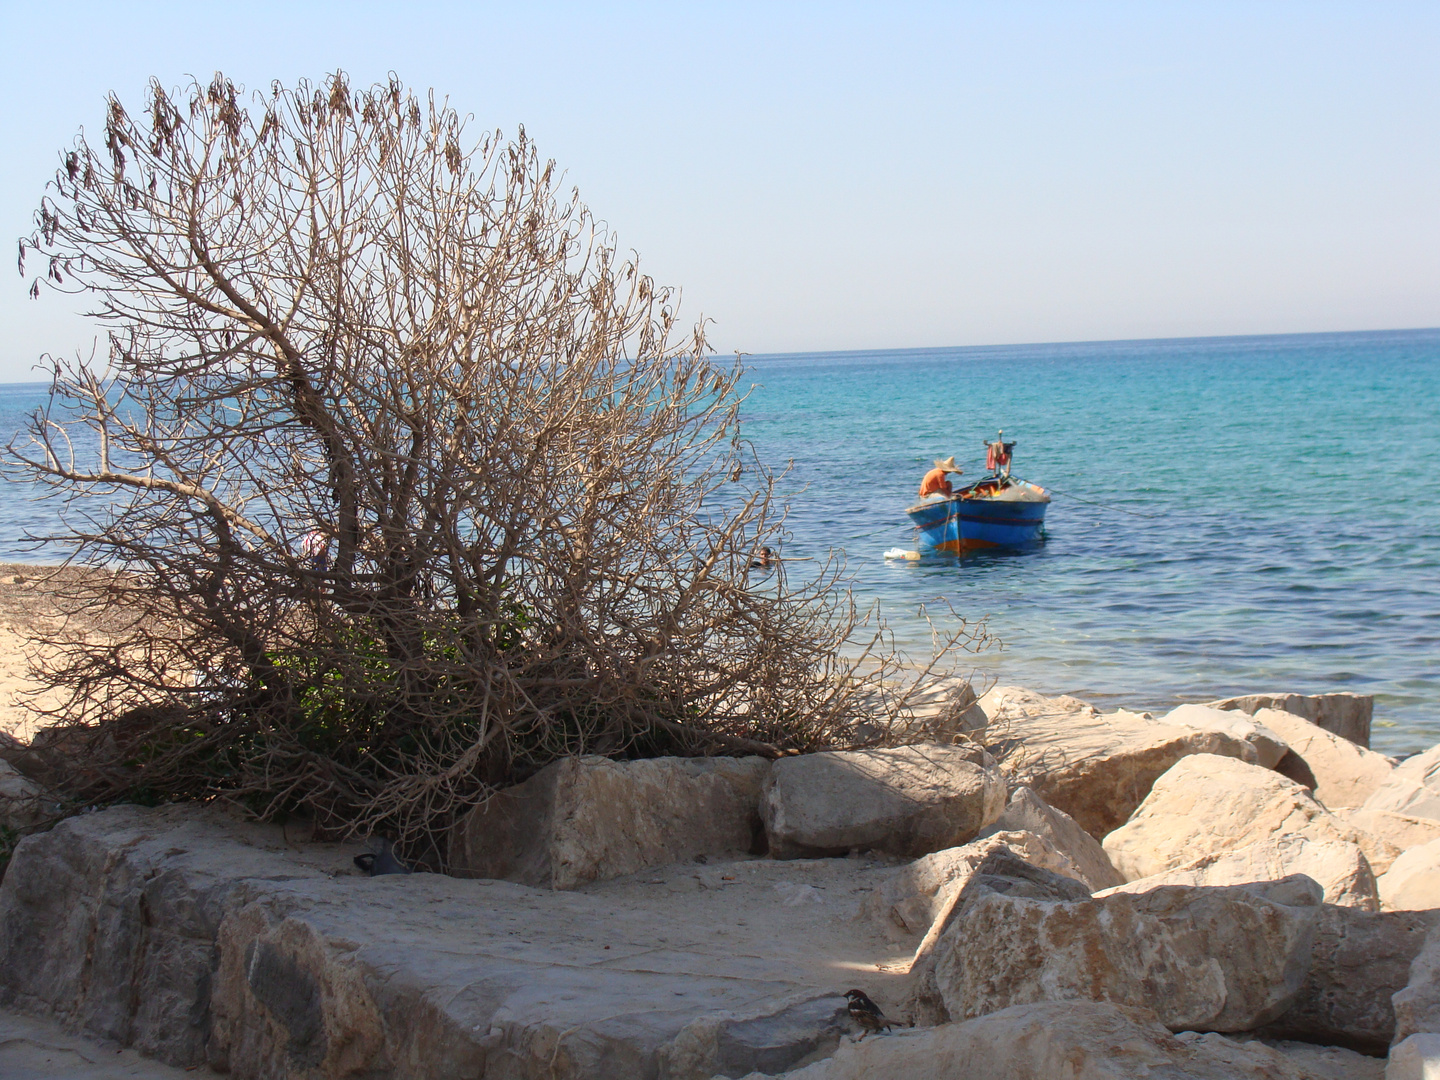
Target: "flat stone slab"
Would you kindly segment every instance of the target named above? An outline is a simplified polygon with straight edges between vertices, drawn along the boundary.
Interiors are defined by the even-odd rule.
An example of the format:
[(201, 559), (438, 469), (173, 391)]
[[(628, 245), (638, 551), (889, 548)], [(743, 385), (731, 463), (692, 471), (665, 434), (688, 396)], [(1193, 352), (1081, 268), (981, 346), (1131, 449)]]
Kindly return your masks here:
[(218, 1080), (220, 1075), (203, 1066), (187, 1070), (167, 1065), (142, 1056), (134, 1050), (103, 1044), (67, 1033), (58, 1024), (0, 1010), (0, 1076), (8, 1080)]
[(349, 865), (353, 847), (287, 844), (281, 829), (243, 825), (195, 808), (119, 808), (75, 818), (21, 844), (0, 888), (0, 1006), (41, 1015), (178, 1065), (204, 1064), (239, 1075), (550, 1077), (712, 1077), (789, 1066), (833, 1048), (843, 991), (857, 985), (890, 1010), (905, 997), (908, 958), (854, 917), (865, 893), (894, 872), (886, 862), (859, 858), (790, 862), (748, 859), (673, 866), (566, 892), (424, 874), (368, 878)]

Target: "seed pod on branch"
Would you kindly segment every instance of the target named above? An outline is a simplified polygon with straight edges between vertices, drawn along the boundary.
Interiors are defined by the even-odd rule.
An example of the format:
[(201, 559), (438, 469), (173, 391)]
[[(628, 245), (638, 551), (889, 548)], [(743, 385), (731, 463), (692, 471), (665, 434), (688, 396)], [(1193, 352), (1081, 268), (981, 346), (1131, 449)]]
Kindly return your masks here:
[(315, 86), (276, 87), (252, 104), (223, 76), (173, 94), (152, 83), (149, 108), (133, 115), (110, 98), (104, 155), (78, 140), (25, 246), (66, 271), (50, 287), (83, 292), (111, 336), (110, 363), (54, 360), (51, 403), (10, 448), (11, 462), (65, 500), (76, 561), (117, 571), (78, 578), (73, 597), (116, 613), (105, 639), (57, 636), (44, 680), (69, 694), (58, 715), (86, 763), (83, 799), (229, 797), (266, 816), (300, 809), (337, 834), (387, 830), (414, 852), (442, 835), (459, 813), (560, 755), (789, 751), (914, 736), (913, 696), (939, 676), (967, 630), (949, 635), (932, 665), (909, 669), (872, 613), (858, 611), (833, 560), (799, 578), (751, 559), (785, 532), (773, 474), (748, 456), (738, 428), (743, 368), (711, 359), (702, 322), (676, 336), (677, 293), (642, 275), (528, 139), (467, 138), (463, 117), (430, 98), (423, 126), (419, 101), (393, 80), (356, 93), (340, 73)]

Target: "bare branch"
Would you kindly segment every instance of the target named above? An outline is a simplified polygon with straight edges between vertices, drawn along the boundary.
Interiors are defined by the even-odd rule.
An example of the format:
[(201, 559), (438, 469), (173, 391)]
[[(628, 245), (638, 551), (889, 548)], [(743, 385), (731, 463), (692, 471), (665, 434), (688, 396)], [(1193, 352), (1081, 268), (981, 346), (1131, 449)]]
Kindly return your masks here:
[(303, 811), (337, 834), (384, 829), (413, 850), (427, 849), (464, 810), (563, 754), (780, 753), (926, 737), (916, 695), (950, 676), (955, 650), (975, 635), (963, 626), (937, 643), (938, 662), (909, 666), (875, 613), (856, 610), (837, 559), (793, 572), (755, 557), (786, 539), (775, 479), (739, 434), (742, 366), (710, 357), (703, 324), (679, 330), (677, 293), (645, 277), (525, 136), (469, 138), (457, 112), (388, 83), (356, 92), (342, 75), (246, 99), (222, 76), (173, 94), (153, 83), (147, 108), (132, 114), (111, 98), (100, 151), (77, 139), (20, 250), (37, 284), (86, 293), (110, 336), (110, 361), (54, 361), (52, 401), (10, 451), (11, 464), (64, 500), (69, 531), (57, 538), (105, 574), (77, 579), (71, 600), (115, 612), (112, 635), (55, 635), (46, 681), (70, 696), (56, 717), (85, 767), (75, 798), (230, 798), (262, 816)]

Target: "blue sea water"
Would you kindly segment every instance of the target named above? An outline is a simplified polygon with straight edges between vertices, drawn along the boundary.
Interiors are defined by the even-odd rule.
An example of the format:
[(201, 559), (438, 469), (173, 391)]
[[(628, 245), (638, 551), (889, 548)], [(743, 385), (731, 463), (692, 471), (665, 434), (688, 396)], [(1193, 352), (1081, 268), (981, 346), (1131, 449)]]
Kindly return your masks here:
[[(984, 619), (1004, 645), (973, 658), (980, 674), (1050, 693), (1070, 693), (1099, 704), (1153, 710), (1242, 692), (1348, 690), (1376, 695), (1375, 749), (1405, 755), (1440, 739), (1440, 330), (1044, 345), (752, 357), (745, 431), (764, 461), (794, 464), (784, 486), (792, 499), (787, 558), (819, 557), (843, 548), (861, 602), (878, 599), (901, 643), (928, 657), (929, 632), (918, 611), (949, 605), (968, 619)], [(983, 472), (984, 444), (1001, 427), (1016, 442), (1015, 473), (1053, 490), (1045, 543), (1034, 551), (886, 563), (884, 550), (914, 545), (905, 511), (933, 458), (954, 454), (972, 478)], [(15, 483), (0, 504), (0, 560), (54, 561), (56, 552), (27, 547), (23, 534), (48, 531), (59, 508)], [(0, 385), (0, 433), (16, 432), (45, 396), (43, 384)]]
[[(928, 655), (928, 631), (917, 611), (940, 600), (968, 619), (985, 618), (1004, 648), (976, 656), (975, 668), (1002, 681), (1110, 705), (1152, 710), (1244, 692), (1358, 692), (1376, 695), (1375, 749), (1404, 755), (1440, 740), (1440, 330), (1119, 342), (753, 357), (747, 429), (763, 459), (793, 462), (790, 557), (821, 556), (830, 548), (844, 548), (860, 599), (879, 599), (902, 642)], [(983, 473), (984, 443), (1000, 429), (1015, 442), (1015, 473), (1056, 491), (1047, 515), (1047, 541), (1035, 552), (930, 558), (918, 564), (884, 561), (884, 550), (915, 545), (905, 512), (931, 459), (954, 454), (971, 478)]]

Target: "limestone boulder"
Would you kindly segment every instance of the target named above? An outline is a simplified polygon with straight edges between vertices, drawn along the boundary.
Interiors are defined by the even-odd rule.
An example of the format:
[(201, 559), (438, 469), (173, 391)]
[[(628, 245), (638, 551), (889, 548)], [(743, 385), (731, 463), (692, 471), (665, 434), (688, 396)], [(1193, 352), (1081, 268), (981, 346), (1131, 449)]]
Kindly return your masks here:
[(1440, 1034), (1418, 1033), (1410, 1036), (1390, 1050), (1384, 1080), (1440, 1080)]
[(1440, 840), (1435, 840), (1406, 851), (1397, 858), (1386, 873), (1377, 880), (1381, 902), (1387, 909), (1404, 910), (1440, 909)]
[(1358, 807), (1392, 778), (1395, 763), (1386, 756), (1367, 749), (1291, 713), (1274, 709), (1259, 709), (1252, 718), (1282, 737), (1293, 753), (1299, 756), (1315, 779), (1314, 796), (1328, 808)]
[(1368, 911), (1380, 910), (1375, 874), (1360, 846), (1340, 839), (1314, 840), (1298, 835), (1278, 835), (1241, 847), (1210, 853), (1177, 868), (1107, 889), (1103, 895), (1119, 892), (1139, 893), (1167, 885), (1206, 886), (1228, 886), (1271, 881), (1299, 874), (1309, 877), (1322, 887), (1325, 903)]
[[(209, 871), (182, 882), (160, 870), (164, 860), (145, 842), (153, 838), (142, 823), (156, 820), (157, 814), (126, 806), (67, 819), (48, 832), (30, 836), (18, 843), (0, 886), (0, 1007), (59, 1020), (65, 1028), (134, 1048), (174, 1065), (203, 1063), (208, 1030), (196, 1020), (196, 1010), (208, 1010), (216, 926), (239, 900), (240, 881), (257, 871), (260, 862), (249, 849), (228, 852), (236, 881)], [(185, 853), (212, 830), (194, 822), (163, 831), (167, 848)]]
[[(1012, 1007), (975, 1019), (842, 1044), (832, 1057), (786, 1074), (788, 1080), (1101, 1080), (1297, 1080), (1317, 1080), (1316, 1074), (1304, 1070), (1276, 1049), (1259, 1042), (1237, 1043), (1214, 1034), (1179, 1038), (1167, 1030), (1149, 1009), (1096, 1002), (1045, 1002)], [(747, 1080), (762, 1080), (759, 1073)]]
[(784, 1072), (801, 1060), (833, 1050), (851, 1027), (846, 999), (839, 995), (825, 995), (801, 1001), (770, 1014), (746, 1019), (722, 1019), (715, 1025), (714, 1046), (714, 1063), (722, 1077), (740, 1077), (754, 1069), (769, 1074)]
[(1426, 912), (1369, 912), (1326, 905), (1319, 914), (1309, 968), (1299, 992), (1287, 1010), (1263, 1031), (1267, 1035), (1323, 1045), (1341, 1045), (1369, 1054), (1384, 1054), (1396, 1032), (1396, 1014), (1391, 998), (1406, 985), (1414, 959), (1421, 950), (1435, 918)]
[(952, 677), (937, 680), (918, 691), (911, 699), (911, 718), (906, 729), (924, 735), (932, 741), (945, 742), (959, 741), (957, 737), (972, 741), (979, 739), (989, 720), (980, 706), (971, 682), (962, 677)]
[(1417, 1033), (1440, 1033), (1440, 917), (1431, 916), (1433, 922), (1423, 943), (1411, 962), (1405, 985), (1393, 994), (1392, 1003), (1395, 1015), (1395, 1028), (1393, 1041), (1397, 1043)]
[(1042, 838), (1052, 849), (1063, 855), (1068, 864), (1030, 861), (1083, 882), (1093, 890), (1102, 889), (1121, 883), (1123, 879), (1111, 864), (1100, 843), (1067, 814), (1049, 805), (1029, 787), (1022, 785), (1013, 791), (1005, 809), (997, 820), (981, 833), (981, 838), (997, 833), (1025, 833)]
[(1396, 776), (1414, 780), (1440, 793), (1440, 743), (1428, 750), (1405, 759), (1396, 766)]
[(1297, 784), (1275, 772), (1230, 758), (1213, 755), (1193, 755), (1183, 758), (1157, 781), (1129, 821), (1106, 837), (1103, 846), (1114, 866), (1129, 882), (1174, 870), (1199, 858), (1281, 836), (1293, 835), (1312, 840), (1356, 842), (1356, 835)]
[(1008, 687), (996, 687), (979, 700), (989, 719), (984, 740), (1014, 785), (1028, 785), (1048, 804), (1071, 816), (1089, 834), (1099, 840), (1126, 821), (1159, 776), (1184, 757), (1194, 754), (1223, 755), (1254, 763), (1257, 751), (1249, 742), (1227, 731), (1199, 730), (1156, 721), (1146, 715), (1121, 711), (1105, 715), (1071, 697), (1049, 698)]
[(557, 760), (520, 785), (501, 791), (461, 820), (451, 835), (450, 860), (455, 876), (511, 880), (536, 887), (572, 889), (589, 882), (628, 875), (653, 866), (751, 850), (760, 836), (759, 795), (770, 764), (762, 758), (659, 758), (620, 762), (595, 755)]
[(928, 744), (883, 749), (816, 753), (776, 760), (763, 785), (760, 805), (771, 856), (779, 858), (824, 857), (856, 851), (876, 851), (901, 856), (916, 857), (967, 843), (1000, 815), (1006, 803), (1006, 781), (976, 746)]
[(1006, 725), (1013, 720), (1040, 717), (1053, 717), (1070, 713), (1098, 716), (1100, 712), (1093, 705), (1068, 695), (1046, 695), (1023, 688), (997, 684), (978, 699), (977, 705), (986, 718), (986, 725)]
[(1198, 730), (1223, 731), (1242, 739), (1256, 750), (1256, 763), (1266, 768), (1275, 768), (1289, 749), (1284, 739), (1261, 722), (1241, 711), (1197, 704), (1182, 704), (1161, 718), (1162, 723)]
[(939, 918), (953, 906), (953, 900), (983, 866), (983, 873), (995, 873), (994, 855), (1004, 852), (1030, 865), (1074, 881), (1072, 898), (1089, 894), (1085, 882), (1076, 879), (1079, 872), (1073, 861), (1038, 834), (1021, 831), (1007, 831), (990, 834), (969, 844), (934, 852), (899, 868), (891, 878), (862, 901), (861, 914), (877, 922), (889, 935), (900, 940), (926, 935)]
[[(1006, 845), (997, 845), (980, 863), (961, 894), (961, 898), (993, 892), (1005, 895), (1054, 902), (1088, 899), (1091, 891), (1077, 880), (1036, 865), (1018, 855)], [(948, 923), (938, 929), (948, 928)]]
[(1423, 753), (1406, 759), (1395, 768), (1392, 780), (1375, 792), (1365, 803), (1365, 808), (1384, 810), (1440, 821), (1440, 744)]
[(934, 948), (934, 986), (950, 1018), (957, 1021), (1036, 1001), (1094, 1000), (1152, 1008), (1170, 1030), (1238, 1031), (1251, 1029), (1282, 1015), (1298, 995), (1308, 970), (1320, 902), (1319, 889), (1307, 879), (1300, 876), (1264, 886), (1245, 888), (1162, 887), (1143, 894), (1118, 893), (1087, 900), (1051, 903), (972, 886)]
[(987, 844), (993, 841), (1002, 845), (1026, 863), (1075, 882), (1084, 889), (1087, 894), (1094, 891), (1085, 871), (1075, 860), (1070, 853), (1057, 848), (1049, 837), (1026, 831), (1006, 831), (987, 832), (985, 837), (971, 844)]
[[(1296, 1040), (1268, 1039), (1259, 1040), (1281, 1054), (1309, 1080), (1384, 1080), (1385, 1060), (1342, 1047), (1318, 1045)], [(1247, 1044), (1256, 1041), (1252, 1035), (1226, 1036)]]
[(1361, 807), (1336, 809), (1334, 813), (1344, 824), (1356, 830), (1360, 836), (1357, 840), (1376, 874), (1384, 874), (1402, 852), (1440, 838), (1440, 820), (1410, 816), (1389, 811)]
[(1364, 808), (1391, 812), (1440, 822), (1440, 793), (1433, 788), (1407, 775), (1400, 775), (1398, 767), (1395, 776), (1371, 795), (1364, 804)]
[(0, 826), (15, 830), (27, 829), (44, 819), (43, 794), (39, 786), (26, 777), (5, 760), (0, 758)]
[(1303, 718), (1330, 732), (1363, 747), (1369, 748), (1373, 709), (1373, 696), (1343, 692), (1330, 694), (1310, 695), (1278, 693), (1244, 695), (1210, 703), (1216, 709), (1240, 711), (1252, 715), (1263, 709), (1281, 710)]
[(940, 953), (938, 947), (955, 920), (973, 898), (994, 893), (1044, 902), (1061, 902), (1087, 899), (1091, 893), (1081, 882), (1029, 863), (1006, 846), (993, 843), (993, 837), (983, 843), (990, 846), (983, 859), (971, 872), (963, 888), (951, 890), (935, 915), (930, 927), (914, 953), (910, 967), (911, 982), (905, 1004), (906, 1014), (918, 1024), (927, 1025), (948, 1022), (952, 1019), (936, 981), (936, 963)]

